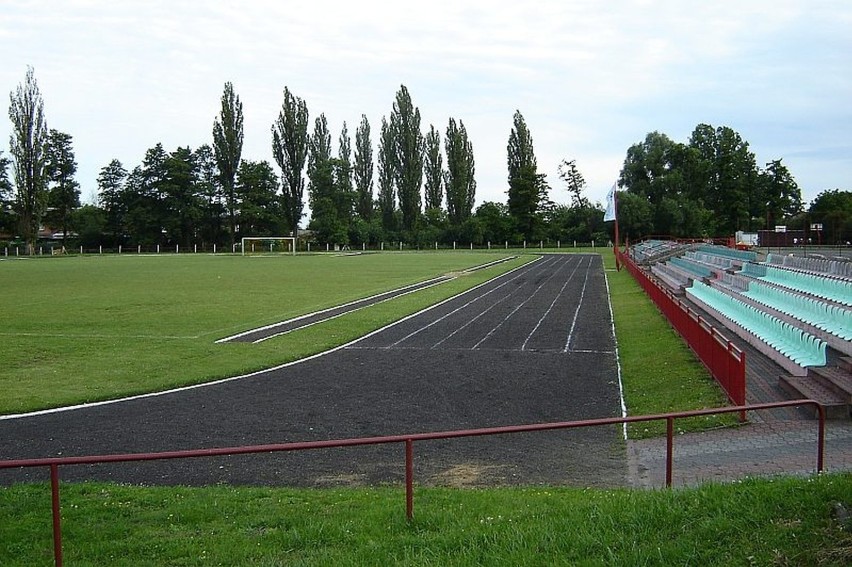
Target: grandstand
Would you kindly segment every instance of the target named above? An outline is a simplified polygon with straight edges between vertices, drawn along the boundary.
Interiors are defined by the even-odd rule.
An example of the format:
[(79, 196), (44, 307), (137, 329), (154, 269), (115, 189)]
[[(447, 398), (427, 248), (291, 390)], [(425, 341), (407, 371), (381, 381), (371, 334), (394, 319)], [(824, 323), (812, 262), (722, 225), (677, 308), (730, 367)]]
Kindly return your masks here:
[(741, 339), (780, 366), (786, 373), (778, 377), (778, 384), (792, 399), (811, 398), (823, 403), (830, 417), (850, 419), (852, 407), (852, 261), (842, 258), (829, 258), (789, 254), (772, 254), (762, 257), (756, 252), (703, 243), (679, 243), (674, 241), (648, 240), (632, 246), (627, 253), (663, 285), (711, 316)]

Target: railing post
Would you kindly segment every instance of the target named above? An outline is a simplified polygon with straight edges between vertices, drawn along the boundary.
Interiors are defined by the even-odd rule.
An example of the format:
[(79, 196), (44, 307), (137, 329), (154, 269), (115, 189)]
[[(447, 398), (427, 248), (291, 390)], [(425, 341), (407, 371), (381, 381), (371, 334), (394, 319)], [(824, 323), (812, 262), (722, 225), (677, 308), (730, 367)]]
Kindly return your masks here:
[(412, 520), (413, 516), (413, 440), (409, 439), (405, 439), (405, 472), (406, 494), (406, 516), (408, 521)]
[(673, 467), (673, 424), (674, 418), (668, 415), (667, 420), (667, 440), (666, 463), (666, 487), (670, 489), (672, 485)]
[(824, 456), (825, 434), (825, 410), (822, 404), (816, 403), (819, 418), (818, 433), (817, 466), (817, 473), (822, 473), (824, 470)]
[(61, 526), (60, 505), (58, 465), (52, 464), (50, 468), (52, 503), (53, 527), (54, 553), (54, 562), (56, 567), (61, 567), (63, 562), (62, 559), (62, 545)]

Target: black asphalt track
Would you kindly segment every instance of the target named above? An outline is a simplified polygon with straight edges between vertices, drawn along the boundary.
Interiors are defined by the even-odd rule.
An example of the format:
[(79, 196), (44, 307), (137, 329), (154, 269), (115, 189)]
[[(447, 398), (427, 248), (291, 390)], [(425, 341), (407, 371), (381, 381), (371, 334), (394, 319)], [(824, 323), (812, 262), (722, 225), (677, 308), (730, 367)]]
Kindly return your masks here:
[[(0, 421), (0, 460), (11, 459), (159, 451), (348, 438), (620, 416), (621, 410), (615, 347), (603, 266), (599, 255), (548, 255), (439, 305), (328, 354), (282, 368), (210, 386), (84, 408)], [(415, 443), (415, 478), (419, 483), (454, 485), (570, 484), (585, 486), (622, 486), (627, 472), (624, 444), (619, 426)], [(237, 484), (307, 486), (397, 483), (403, 480), (404, 454), (402, 444), (272, 454), (86, 466), (62, 467), (63, 480), (97, 479), (140, 484)], [(46, 479), (45, 470), (0, 470), (0, 483)]]

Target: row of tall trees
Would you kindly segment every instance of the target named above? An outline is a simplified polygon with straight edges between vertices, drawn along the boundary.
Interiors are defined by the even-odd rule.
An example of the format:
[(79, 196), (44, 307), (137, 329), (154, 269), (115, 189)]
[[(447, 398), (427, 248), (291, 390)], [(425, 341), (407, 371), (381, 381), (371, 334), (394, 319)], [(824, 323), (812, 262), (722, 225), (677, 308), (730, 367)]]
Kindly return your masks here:
[[(324, 113), (311, 121), (306, 102), (285, 88), (281, 109), (271, 128), (271, 150), (277, 170), (267, 161), (243, 160), (243, 106), (231, 82), (225, 84), (219, 112), (213, 122), (211, 145), (167, 151), (159, 143), (147, 151), (140, 164), (128, 169), (116, 159), (103, 167), (97, 179), (99, 203), (81, 207), (72, 136), (47, 127), (42, 97), (30, 67), (25, 80), (10, 96), (9, 116), (13, 124), (9, 157), (0, 152), (0, 232), (20, 235), (32, 250), (41, 224), (48, 224), (65, 239), (75, 232), (84, 243), (205, 245), (233, 243), (240, 237), (298, 233), (308, 204), (312, 215), (307, 227), (317, 242), (344, 245), (396, 240), (425, 245), (437, 242), (603, 241), (610, 237), (601, 205), (585, 198), (586, 182), (575, 160), (563, 160), (557, 171), (570, 197), (569, 205), (557, 205), (548, 198), (551, 188), (538, 167), (530, 131), (520, 111), (516, 111), (507, 144), (507, 203), (486, 202), (474, 210), (476, 187), (473, 147), (463, 121), (451, 117), (443, 131), (432, 125), (422, 128), (420, 112), (404, 84), (397, 92), (389, 115), (381, 118), (374, 154), (373, 129), (363, 114), (352, 141), (345, 121), (335, 142)], [(837, 190), (821, 194), (808, 211), (803, 211), (799, 187), (780, 158), (757, 168), (755, 156), (740, 135), (729, 128), (699, 124), (687, 143), (678, 143), (656, 131), (629, 148), (619, 179), (619, 221), (623, 233), (634, 238), (646, 235), (711, 236), (784, 224), (823, 223), (832, 230), (827, 240), (845, 241), (850, 238), (849, 192)]]

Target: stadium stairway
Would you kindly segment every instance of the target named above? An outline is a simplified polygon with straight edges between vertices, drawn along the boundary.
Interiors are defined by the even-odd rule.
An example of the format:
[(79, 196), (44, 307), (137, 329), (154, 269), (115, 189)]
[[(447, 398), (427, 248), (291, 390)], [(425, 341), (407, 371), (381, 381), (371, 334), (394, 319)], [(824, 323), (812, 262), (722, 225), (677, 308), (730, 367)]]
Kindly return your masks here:
[(807, 398), (816, 400), (824, 406), (827, 419), (852, 419), (852, 357), (840, 357), (837, 366), (809, 368), (806, 376), (780, 375), (778, 385), (794, 399)]

